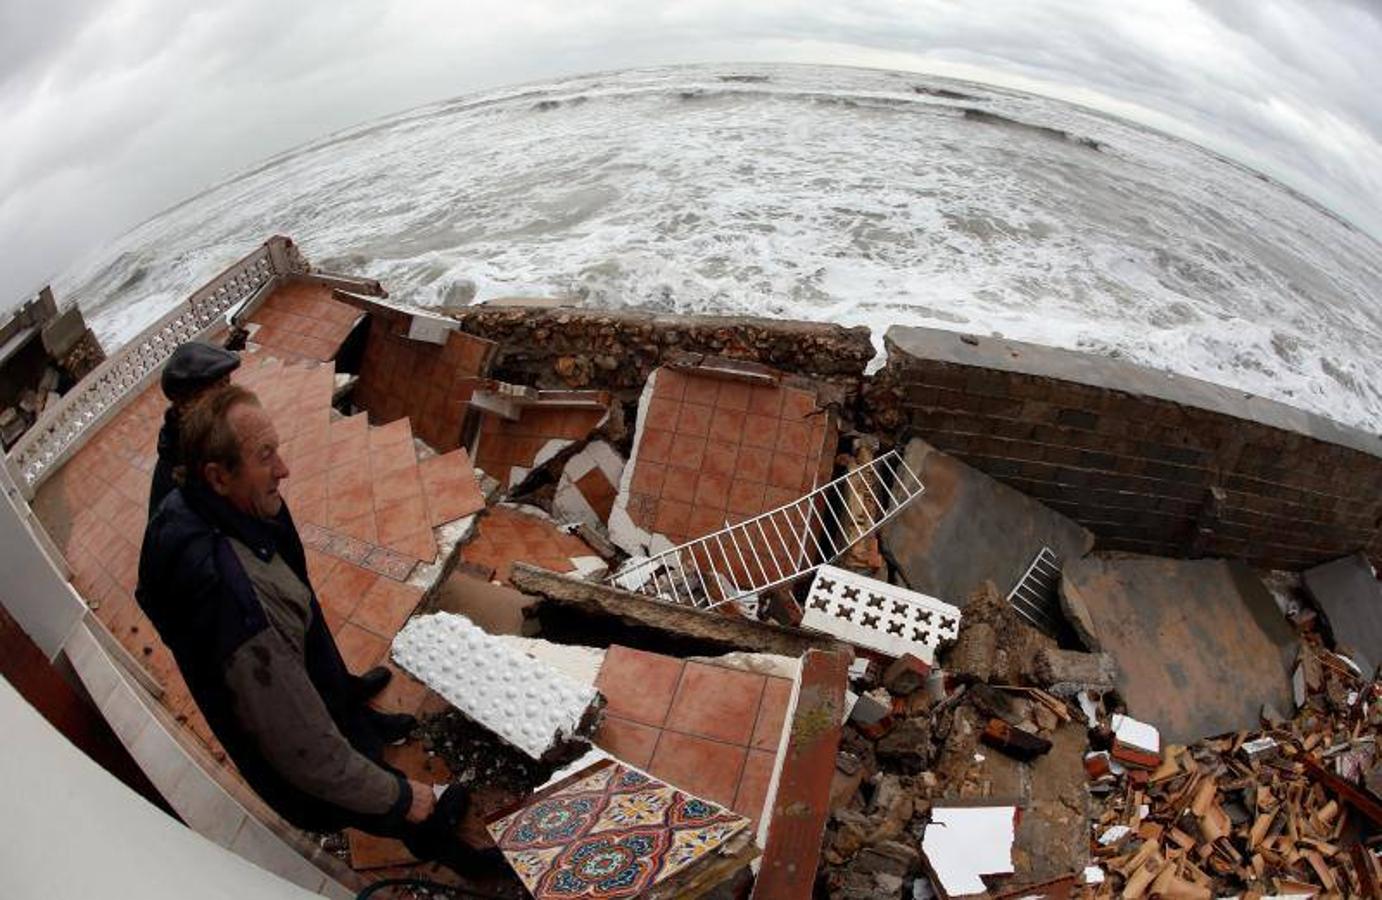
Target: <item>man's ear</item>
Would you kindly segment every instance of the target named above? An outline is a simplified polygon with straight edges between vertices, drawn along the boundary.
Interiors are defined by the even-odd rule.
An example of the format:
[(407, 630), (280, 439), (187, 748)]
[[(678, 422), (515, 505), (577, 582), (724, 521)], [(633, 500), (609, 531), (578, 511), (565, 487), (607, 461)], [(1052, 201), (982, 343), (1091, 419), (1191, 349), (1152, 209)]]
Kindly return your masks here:
[(231, 477), (229, 470), (219, 463), (212, 462), (204, 465), (203, 470), (203, 477), (208, 486), (216, 493), (223, 496), (228, 494)]

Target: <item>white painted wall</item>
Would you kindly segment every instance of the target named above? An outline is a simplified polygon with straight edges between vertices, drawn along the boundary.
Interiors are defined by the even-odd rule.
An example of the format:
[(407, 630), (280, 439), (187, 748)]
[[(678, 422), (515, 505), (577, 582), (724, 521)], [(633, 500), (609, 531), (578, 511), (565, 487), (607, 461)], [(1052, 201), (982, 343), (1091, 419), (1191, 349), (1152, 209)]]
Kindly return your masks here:
[(0, 897), (60, 899), (101, 897), (137, 897), (155, 900), (274, 898), (311, 898), (315, 895), (294, 886), (200, 837), (151, 805), (100, 768), (51, 727), (4, 679), (0, 681), (0, 797), (4, 798), (0, 824)]
[(0, 504), (0, 572), (5, 572), (5, 586), (0, 599), (9, 613), (49, 659), (53, 660), (86, 611), (86, 605), (42, 548), (39, 540), (27, 522), (27, 506), (11, 476), (10, 466), (0, 466), (0, 486), (5, 497)]

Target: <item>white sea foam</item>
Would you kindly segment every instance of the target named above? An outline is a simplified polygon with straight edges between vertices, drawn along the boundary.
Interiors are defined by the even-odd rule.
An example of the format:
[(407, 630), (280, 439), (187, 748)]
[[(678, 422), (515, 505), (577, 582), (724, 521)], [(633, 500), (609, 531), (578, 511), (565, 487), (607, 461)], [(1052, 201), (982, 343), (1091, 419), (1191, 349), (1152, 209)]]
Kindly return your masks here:
[(60, 296), (80, 299), (107, 345), (127, 340), (191, 290), (274, 232), (293, 235), (318, 265), (380, 278), (401, 299), (435, 305), (458, 278), (473, 279), (483, 297), (520, 292), (580, 292), (593, 305), (649, 304), (676, 311), (792, 316), (871, 326), (877, 337), (894, 322), (987, 333), (1119, 356), (1273, 397), (1370, 430), (1382, 430), (1382, 384), (1376, 359), (1382, 340), (1382, 247), (1294, 193), (1190, 144), (1065, 103), (1006, 90), (901, 73), (783, 66), (712, 66), (622, 72), (533, 85), (440, 103), (326, 138), (275, 159), (140, 226), (59, 280)]

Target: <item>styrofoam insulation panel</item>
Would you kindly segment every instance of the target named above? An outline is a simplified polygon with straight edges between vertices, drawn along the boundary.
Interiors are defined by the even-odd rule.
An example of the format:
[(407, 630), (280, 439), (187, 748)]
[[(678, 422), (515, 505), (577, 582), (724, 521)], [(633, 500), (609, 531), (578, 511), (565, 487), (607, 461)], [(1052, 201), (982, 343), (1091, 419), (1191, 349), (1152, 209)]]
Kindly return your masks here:
[(831, 634), (851, 643), (897, 657), (910, 653), (930, 665), (940, 644), (956, 638), (961, 615), (959, 608), (932, 597), (832, 566), (821, 566), (806, 598), (802, 625)]
[(599, 695), (593, 685), (583, 683), (482, 631), (462, 615), (442, 612), (411, 619), (396, 635), (391, 648), (393, 660), (471, 718), (535, 759), (540, 759), (549, 751), (578, 734), (579, 727)]

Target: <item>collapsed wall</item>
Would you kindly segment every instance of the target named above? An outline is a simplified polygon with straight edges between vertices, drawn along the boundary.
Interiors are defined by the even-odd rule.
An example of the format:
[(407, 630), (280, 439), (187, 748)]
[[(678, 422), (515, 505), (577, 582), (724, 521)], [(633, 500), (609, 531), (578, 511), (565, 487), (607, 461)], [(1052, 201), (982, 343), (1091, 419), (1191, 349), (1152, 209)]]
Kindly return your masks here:
[(1232, 389), (1107, 358), (1002, 339), (980, 338), (938, 330), (895, 326), (887, 333), (888, 366), (867, 384), (862, 405), (865, 420), (883, 433), (910, 433), (1067, 515), (1094, 533), (1101, 548), (1171, 556), (1217, 556), (1242, 559), (1266, 568), (1301, 569), (1360, 550), (1382, 557), (1382, 440), (1315, 415)]

